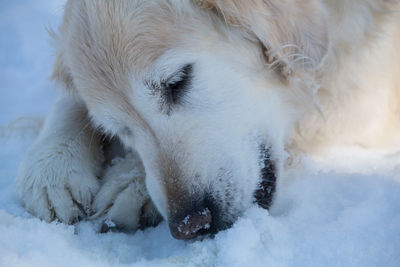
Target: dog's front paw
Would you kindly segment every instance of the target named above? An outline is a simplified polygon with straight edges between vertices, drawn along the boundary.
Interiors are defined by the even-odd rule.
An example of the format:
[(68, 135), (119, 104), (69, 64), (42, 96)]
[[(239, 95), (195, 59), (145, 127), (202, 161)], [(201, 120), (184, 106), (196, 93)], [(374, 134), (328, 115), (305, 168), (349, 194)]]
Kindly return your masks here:
[(157, 225), (162, 219), (151, 200), (147, 192), (144, 179), (145, 175), (142, 165), (136, 154), (129, 154), (124, 158), (120, 158), (114, 159), (112, 165), (105, 172), (103, 179), (103, 183), (99, 192), (94, 199), (92, 207), (96, 213), (92, 217), (104, 219), (104, 224), (102, 225), (101, 232), (106, 232), (114, 228), (121, 231), (134, 231), (140, 228)]
[(91, 203), (100, 186), (99, 181), (96, 175), (98, 166), (99, 159), (94, 159), (83, 146), (79, 146), (74, 140), (70, 139), (63, 142), (52, 142), (52, 140), (42, 140), (34, 145), (25, 157), (20, 167), (18, 176), (16, 182), (17, 189), (21, 200), (26, 209), (34, 215), (48, 222), (57, 219), (65, 223), (71, 224), (86, 216), (90, 211)]

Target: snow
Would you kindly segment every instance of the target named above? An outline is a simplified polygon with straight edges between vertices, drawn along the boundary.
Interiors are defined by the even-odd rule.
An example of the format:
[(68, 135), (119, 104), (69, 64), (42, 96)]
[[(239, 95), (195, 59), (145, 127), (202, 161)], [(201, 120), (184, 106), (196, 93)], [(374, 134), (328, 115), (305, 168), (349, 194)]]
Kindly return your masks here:
[(215, 238), (186, 242), (173, 239), (165, 222), (157, 227), (130, 234), (111, 232), (104, 234), (97, 233), (97, 225), (91, 222), (80, 222), (75, 227), (58, 223), (45, 223), (33, 217), (24, 210), (17, 200), (13, 188), (13, 183), (20, 160), (39, 132), (43, 117), (48, 110), (54, 98), (53, 85), (46, 79), (51, 72), (52, 55), (45, 27), (59, 25), (63, 1), (47, 0), (26, 1), (18, 0), (2, 0), (0, 4), (0, 30), (2, 34), (0, 41), (0, 91), (2, 95), (0, 101), (0, 266), (230, 266), (400, 266), (400, 153), (396, 151), (370, 151), (355, 147), (336, 148), (317, 158), (304, 158), (299, 166), (291, 170), (292, 181), (280, 189), (277, 199), (270, 213), (256, 207), (251, 208), (235, 224), (231, 229), (218, 233)]

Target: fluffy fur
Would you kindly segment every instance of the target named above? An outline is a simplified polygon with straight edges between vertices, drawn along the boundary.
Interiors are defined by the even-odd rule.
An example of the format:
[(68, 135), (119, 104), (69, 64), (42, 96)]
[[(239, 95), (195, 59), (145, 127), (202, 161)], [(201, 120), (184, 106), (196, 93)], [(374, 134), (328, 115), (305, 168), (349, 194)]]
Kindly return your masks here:
[[(195, 210), (210, 209), (212, 217), (211, 229), (215, 231), (228, 227), (240, 214), (254, 202), (254, 193), (260, 182), (259, 145), (268, 146), (278, 179), (278, 192), (283, 178), (287, 159), (302, 153), (314, 153), (334, 143), (356, 144), (372, 148), (397, 145), (399, 140), (400, 46), (399, 0), (261, 0), (135, 1), (69, 0), (66, 5), (64, 19), (58, 34), (53, 33), (57, 52), (53, 77), (68, 93), (55, 105), (38, 140), (33, 146), (21, 165), (18, 181), (22, 201), (30, 212), (45, 220), (58, 219), (69, 224), (95, 208), (96, 215), (119, 221), (130, 229), (139, 227), (140, 216), (157, 218), (154, 207), (143, 208), (150, 198), (170, 226)], [(106, 171), (103, 180), (96, 180), (102, 167), (101, 137), (103, 133), (120, 137), (127, 150), (136, 151), (139, 156), (128, 157), (117, 171)], [(189, 64), (193, 68), (180, 102), (170, 104), (165, 97), (175, 82), (184, 76), (179, 70)], [(139, 168), (137, 162), (142, 162), (145, 172), (124, 176), (128, 169)], [(148, 195), (143, 185), (144, 175)]]

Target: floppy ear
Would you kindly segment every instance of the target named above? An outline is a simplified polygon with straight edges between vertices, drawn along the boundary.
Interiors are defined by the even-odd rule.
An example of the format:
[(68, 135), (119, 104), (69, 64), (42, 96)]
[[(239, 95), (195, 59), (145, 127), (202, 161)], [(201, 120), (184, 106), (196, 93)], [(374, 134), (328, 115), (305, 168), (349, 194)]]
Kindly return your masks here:
[(56, 57), (53, 66), (53, 70), (51, 75), (51, 79), (53, 80), (64, 89), (70, 91), (74, 91), (75, 89), (72, 76), (69, 69), (65, 63), (65, 46), (64, 48), (66, 42), (63, 38), (68, 35), (68, 28), (72, 10), (73, 1), (69, 0), (66, 4), (64, 10), (64, 15), (63, 20), (58, 30), (60, 34), (57, 34), (53, 29), (48, 29), (48, 33), (52, 39), (54, 49), (56, 50)]
[(287, 77), (294, 73), (314, 70), (319, 67), (324, 58), (327, 53), (329, 46), (329, 39), (327, 25), (324, 10), (317, 0), (196, 0), (202, 7), (211, 8), (221, 15), (228, 24), (242, 27), (248, 31), (253, 35), (262, 43), (266, 50), (267, 59), (271, 64), (278, 65), (282, 71), (282, 74)]
[(51, 79), (53, 80), (64, 89), (68, 91), (74, 91), (75, 89), (72, 76), (69, 71), (68, 67), (65, 66), (62, 51), (57, 51), (56, 59), (55, 59), (53, 67), (53, 71), (51, 75)]

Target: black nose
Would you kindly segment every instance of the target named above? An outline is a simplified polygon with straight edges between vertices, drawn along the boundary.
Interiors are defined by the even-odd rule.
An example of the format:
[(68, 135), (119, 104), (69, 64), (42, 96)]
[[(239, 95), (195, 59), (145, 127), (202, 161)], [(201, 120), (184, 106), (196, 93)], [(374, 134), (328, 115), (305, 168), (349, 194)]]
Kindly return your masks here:
[(183, 216), (171, 219), (169, 223), (170, 232), (174, 238), (181, 240), (188, 240), (206, 232), (210, 228), (212, 217), (210, 210), (207, 208), (201, 209), (203, 210), (192, 212)]

